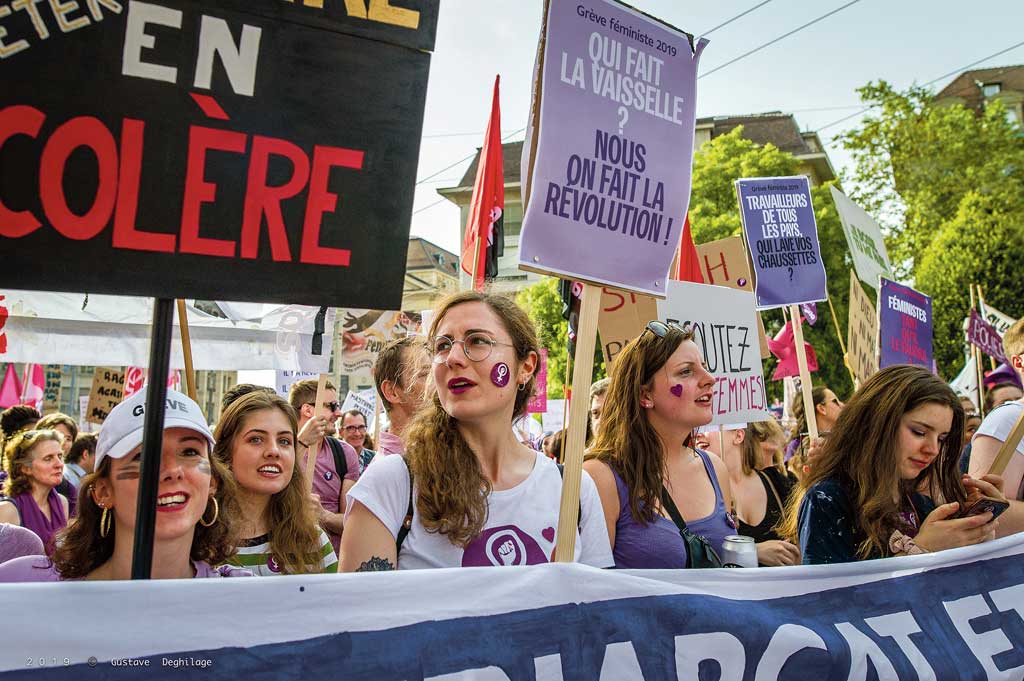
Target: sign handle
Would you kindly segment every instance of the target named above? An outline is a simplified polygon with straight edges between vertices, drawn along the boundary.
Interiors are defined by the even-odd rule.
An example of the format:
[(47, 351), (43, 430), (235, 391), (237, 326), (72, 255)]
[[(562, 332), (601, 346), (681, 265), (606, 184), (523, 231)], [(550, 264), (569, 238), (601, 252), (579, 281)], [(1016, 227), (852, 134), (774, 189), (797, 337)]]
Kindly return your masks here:
[(184, 299), (177, 299), (177, 307), (183, 355), (185, 366), (185, 374), (187, 393), (191, 399), (196, 400), (196, 390), (195, 375), (191, 347), (186, 305)]
[[(979, 401), (977, 406), (980, 416), (984, 419), (985, 415), (984, 404), (985, 399), (984, 392), (984, 371), (982, 365), (983, 360), (981, 351), (977, 346), (967, 340), (976, 366), (976, 370), (978, 385), (978, 395)], [(970, 305), (972, 310), (976, 310), (976, 301), (974, 284), (969, 284), (970, 298)]]
[(843, 339), (842, 331), (839, 325), (836, 313), (830, 297), (825, 298), (828, 303), (841, 348), (844, 364), (848, 371), (855, 389), (857, 388), (857, 379), (850, 364), (848, 352)]
[(818, 438), (818, 433), (813, 402), (810, 373), (808, 367), (802, 327), (802, 320), (798, 305), (790, 305), (790, 314), (796, 348), (798, 365), (801, 379), (801, 390), (803, 398), (804, 409), (809, 435), (812, 441)]
[(171, 298), (156, 298), (154, 306), (149, 363), (149, 376), (157, 376), (163, 379), (148, 381), (144, 416), (141, 472), (138, 490), (131, 573), (131, 579), (149, 579), (151, 575), (153, 543), (155, 531), (156, 506), (162, 451), (163, 427), (167, 389), (166, 378), (169, 368), (174, 315), (174, 304)]
[[(316, 459), (322, 442), (322, 438), (310, 444), (306, 452), (305, 461), (305, 468), (307, 488), (308, 493), (312, 493)], [(322, 406), (324, 400), (326, 389), (326, 383), (328, 379), (328, 374), (320, 373), (318, 379), (317, 390), (313, 406), (313, 418), (315, 418), (317, 412)]]
[(998, 451), (997, 455), (988, 472), (990, 474), (1002, 476), (1005, 469), (1018, 445), (1024, 436), (1024, 412), (1023, 410), (1014, 425), (1010, 433)]
[(592, 382), (594, 356), (601, 297), (601, 288), (593, 284), (583, 282), (583, 289), (572, 381), (572, 398), (570, 403), (565, 450), (563, 482), (554, 562), (570, 562), (574, 560), (577, 527), (588, 408), (587, 396)]
[(567, 352), (566, 368), (565, 379), (563, 383), (563, 410), (562, 427), (563, 435), (560, 439), (559, 443), (560, 447), (557, 458), (557, 463), (564, 463), (565, 457), (567, 434), (564, 432), (568, 425), (568, 411), (570, 403), (571, 389), (572, 366), (573, 356)]

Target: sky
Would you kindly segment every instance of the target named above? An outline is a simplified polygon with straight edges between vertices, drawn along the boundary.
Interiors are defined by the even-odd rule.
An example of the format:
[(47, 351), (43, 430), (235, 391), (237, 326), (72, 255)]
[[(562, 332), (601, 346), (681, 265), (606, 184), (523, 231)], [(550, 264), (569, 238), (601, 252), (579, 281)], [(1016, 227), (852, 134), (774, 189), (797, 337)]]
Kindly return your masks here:
[[(1024, 4), (1019, 0), (985, 0), (969, 3), (935, 0), (712, 0), (700, 3), (684, 0), (634, 0), (630, 4), (698, 37), (706, 34), (710, 41), (701, 58), (699, 76), (767, 42), (773, 44), (697, 81), (697, 117), (782, 111), (793, 114), (802, 130), (819, 131), (837, 173), (850, 162), (833, 137), (858, 124), (860, 116), (826, 127), (862, 108), (855, 88), (881, 78), (902, 89), (914, 83), (923, 84), (982, 60), (971, 68), (1024, 64), (1024, 44), (995, 57), (987, 57), (1024, 41)], [(502, 135), (509, 141), (521, 140), (530, 103), (532, 72), (541, 20), (542, 0), (441, 0), (437, 40), (431, 63), (411, 233), (458, 253), (460, 211), (435, 190), (457, 185), (483, 140), (495, 74), (501, 76)], [(777, 38), (838, 8), (836, 13), (776, 42)], [(932, 85), (937, 90), (952, 81), (951, 74)], [(720, 28), (715, 27), (755, 7), (753, 11)]]

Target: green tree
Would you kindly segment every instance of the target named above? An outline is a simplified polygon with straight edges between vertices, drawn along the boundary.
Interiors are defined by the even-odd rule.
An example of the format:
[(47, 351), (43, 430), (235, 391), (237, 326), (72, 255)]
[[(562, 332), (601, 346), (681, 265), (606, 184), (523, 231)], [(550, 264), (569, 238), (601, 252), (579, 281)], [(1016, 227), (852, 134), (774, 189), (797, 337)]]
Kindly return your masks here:
[(926, 249), (917, 268), (917, 285), (933, 297), (935, 356), (943, 374), (950, 378), (956, 375), (964, 365), (963, 319), (968, 315), (970, 305), (968, 283), (982, 282), (986, 301), (999, 310), (1016, 318), (1024, 317), (1024, 301), (1019, 294), (1021, 275), (1024, 271), (1024, 210), (1019, 197), (1007, 194), (985, 194), (970, 190), (963, 198), (954, 217), (941, 226), (935, 239)]
[[(704, 144), (694, 158), (690, 211), (691, 225), (696, 243), (704, 243), (743, 233), (734, 183), (741, 178), (799, 175), (799, 160), (771, 144), (760, 145), (742, 137), (741, 126)], [(812, 201), (814, 205), (821, 251), (827, 275), (827, 289), (845, 338), (848, 312), (849, 280), (848, 270), (851, 262), (841, 224), (827, 185), (812, 188)], [(814, 383), (824, 383), (842, 397), (852, 393), (853, 385), (844, 363), (842, 350), (827, 303), (818, 303), (819, 320), (815, 327), (804, 326), (805, 339), (814, 346), (819, 362), (819, 370), (813, 376)], [(783, 325), (783, 316), (780, 310), (761, 312), (768, 335), (773, 336)], [(768, 382), (769, 398), (782, 398), (781, 382)], [(774, 372), (777, 361), (772, 357), (764, 361), (766, 380)]]

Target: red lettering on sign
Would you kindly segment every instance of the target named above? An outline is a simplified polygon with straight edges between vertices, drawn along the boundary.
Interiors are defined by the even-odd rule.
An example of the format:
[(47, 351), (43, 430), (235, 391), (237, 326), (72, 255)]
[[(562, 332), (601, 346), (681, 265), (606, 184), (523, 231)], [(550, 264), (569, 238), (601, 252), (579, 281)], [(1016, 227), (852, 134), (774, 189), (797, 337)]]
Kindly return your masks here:
[(319, 245), (319, 239), (323, 213), (335, 211), (338, 196), (327, 191), (330, 169), (335, 166), (356, 169), (362, 169), (364, 153), (360, 151), (333, 147), (314, 146), (312, 169), (304, 224), (300, 260), (304, 263), (339, 266), (349, 266), (351, 250), (325, 247)]
[(180, 250), (185, 253), (226, 257), (235, 257), (235, 241), (200, 237), (199, 232), (200, 207), (204, 203), (209, 203), (215, 201), (217, 184), (204, 181), (204, 171), (206, 160), (206, 152), (210, 149), (240, 153), (245, 151), (247, 136), (241, 133), (196, 126), (191, 126), (190, 137), (182, 212)]
[[(248, 176), (240, 245), (240, 254), (242, 258), (256, 259), (258, 252), (260, 228), (265, 214), (272, 258), (276, 261), (290, 261), (291, 257), (286, 229), (281, 211), (281, 201), (296, 196), (305, 186), (310, 174), (310, 162), (301, 148), (284, 140), (254, 135)], [(272, 186), (266, 184), (270, 155), (282, 156), (291, 161), (294, 170), (291, 177), (284, 185)]]
[[(7, 107), (0, 111), (0, 149), (9, 138), (15, 135), (23, 135), (36, 138), (46, 116), (36, 108), (28, 106), (17, 105)], [(6, 207), (0, 196), (0, 235), (10, 238), (18, 238), (29, 234), (41, 226), (39, 220), (28, 211), (13, 211)]]
[(176, 239), (175, 235), (148, 232), (137, 229), (136, 220), (141, 172), (145, 122), (133, 119), (124, 119), (122, 127), (119, 187), (116, 205), (112, 239), (112, 245), (116, 248), (172, 253), (175, 251)]

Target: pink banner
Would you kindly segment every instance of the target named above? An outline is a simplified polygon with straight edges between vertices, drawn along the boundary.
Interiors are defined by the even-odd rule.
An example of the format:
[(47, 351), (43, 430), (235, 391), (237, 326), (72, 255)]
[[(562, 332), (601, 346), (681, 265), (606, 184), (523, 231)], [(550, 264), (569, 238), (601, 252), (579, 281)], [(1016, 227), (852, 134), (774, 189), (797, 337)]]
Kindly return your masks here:
[(968, 340), (984, 352), (1001, 363), (1007, 363), (1000, 334), (993, 326), (983, 319), (973, 308), (970, 315), (967, 333)]
[(547, 409), (547, 380), (548, 364), (547, 357), (548, 353), (547, 349), (541, 349), (541, 366), (536, 375), (535, 388), (535, 392), (528, 405), (528, 413), (546, 413)]

